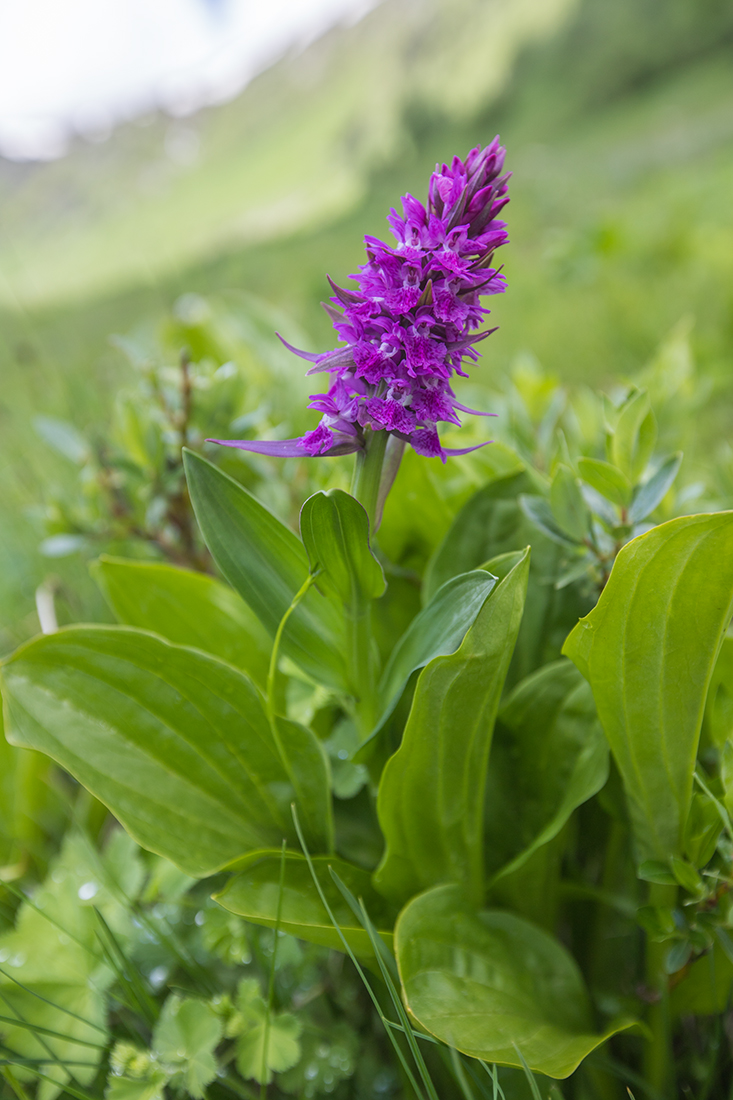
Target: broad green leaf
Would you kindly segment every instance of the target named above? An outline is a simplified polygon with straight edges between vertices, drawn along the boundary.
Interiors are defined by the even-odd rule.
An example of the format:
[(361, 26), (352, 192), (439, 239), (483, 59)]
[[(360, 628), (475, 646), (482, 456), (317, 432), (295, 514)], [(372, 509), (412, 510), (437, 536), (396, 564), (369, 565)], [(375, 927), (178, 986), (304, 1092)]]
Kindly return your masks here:
[(675, 480), (678, 471), (682, 460), (682, 452), (677, 452), (666, 459), (655, 473), (643, 484), (634, 491), (634, 497), (628, 512), (628, 519), (630, 523), (635, 524), (640, 522), (653, 512), (661, 502)]
[(284, 759), (279, 754), (259, 691), (243, 673), (201, 652), (169, 644), (154, 635), (124, 627), (67, 628), (27, 644), (2, 666), (1, 679), (7, 734), (11, 742), (45, 752), (64, 767), (106, 805), (142, 846), (165, 856), (194, 877), (210, 874), (246, 851), (296, 839), (289, 805), (296, 799), (313, 851), (329, 851), (332, 842), (327, 765), (321, 746), (309, 730), (280, 718), (276, 722)]
[(578, 470), (581, 478), (590, 486), (603, 497), (621, 508), (627, 507), (631, 501), (632, 493), (632, 487), (629, 480), (623, 472), (611, 463), (596, 459), (583, 457), (578, 460)]
[(608, 776), (608, 747), (596, 714), (590, 687), (570, 661), (561, 659), (534, 673), (516, 687), (501, 708), (492, 747), (487, 794), (486, 846), (489, 869), (496, 872), (494, 881), (512, 873), (525, 864), (535, 851), (556, 837), (574, 810), (602, 788)]
[(378, 794), (378, 813), (387, 849), (373, 881), (379, 891), (397, 903), (440, 881), (464, 881), (472, 895), (480, 895), (483, 887), (483, 814), (487, 767), (496, 713), (522, 616), (529, 569), (529, 548), (520, 561), (491, 592), (456, 654), (435, 658), (421, 673), (400, 749), (386, 763)]
[(542, 496), (522, 494), (519, 498), (520, 506), (526, 517), (548, 538), (562, 546), (569, 547), (576, 547), (581, 540), (569, 534), (559, 526), (555, 518), (553, 510), (547, 500)]
[(246, 671), (261, 689), (266, 685), (271, 647), (271, 639), (257, 617), (232, 589), (209, 576), (164, 564), (133, 561), (104, 556), (92, 566), (93, 575), (115, 615), (120, 623), (156, 633), (176, 644), (195, 647), (220, 658)]
[(495, 555), (518, 548), (523, 518), (516, 505), (518, 495), (529, 490), (531, 484), (524, 472), (514, 473), (495, 479), (475, 493), (457, 515), (444, 539), (433, 555), (426, 570), (423, 588), (423, 599), (426, 604), (434, 597), (440, 587), (456, 575), (468, 572)]
[[(283, 617), (309, 574), (308, 556), (300, 540), (244, 488), (198, 455), (184, 450), (184, 463), (193, 507), (205, 541), (219, 569), (252, 610), (273, 638)], [(306, 595), (289, 619), (282, 640), (282, 651), (317, 681), (341, 690), (346, 684), (343, 650), (343, 624), (336, 607), (314, 590)]]
[(613, 461), (633, 483), (641, 476), (653, 451), (657, 434), (656, 422), (650, 407), (648, 395), (645, 391), (638, 390), (630, 395), (620, 410), (611, 442), (611, 456)]
[(475, 570), (453, 578), (440, 588), (425, 608), (417, 615), (396, 645), (382, 676), (379, 686), (380, 714), (377, 729), (381, 727), (394, 709), (411, 674), (439, 656), (446, 656), (455, 652), (496, 583), (496, 577), (483, 570)]
[(366, 511), (360, 503), (342, 490), (336, 489), (326, 492), (318, 492), (305, 501), (300, 514), (301, 537), (309, 557), (311, 572), (318, 571), (317, 586), (325, 594), (334, 596), (348, 607), (355, 609), (382, 595), (386, 587), (382, 568), (372, 553), (369, 543), (369, 523)]
[(720, 644), (733, 612), (733, 512), (683, 517), (662, 525), (628, 543), (618, 555), (609, 580), (595, 609), (574, 628), (563, 649), (591, 683), (598, 713), (623, 780), (634, 829), (639, 860), (653, 859), (665, 861), (682, 853), (684, 827), (689, 812), (696, 755), (706, 695)]
[(413, 899), (399, 917), (395, 932), (396, 953), (406, 1006), (417, 1022), (433, 1035), (466, 1054), (491, 1063), (521, 1067), (520, 1052), (531, 1070), (557, 1079), (569, 1076), (586, 1056), (611, 1035), (631, 1025), (631, 1021), (621, 1021), (601, 1035), (593, 1031), (590, 1004), (578, 965), (556, 939), (522, 918), (505, 911), (471, 911), (457, 886), (440, 886)]
[(550, 504), (553, 516), (560, 530), (576, 542), (582, 542), (588, 535), (590, 527), (590, 514), (575, 476), (569, 468), (561, 464), (557, 469), (550, 487)]
[[(374, 955), (368, 934), (357, 921), (328, 872), (331, 867), (355, 897), (363, 900), (367, 912), (387, 945), (391, 948), (393, 917), (384, 900), (372, 887), (370, 873), (340, 858), (318, 856), (311, 859), (320, 885), (339, 927), (356, 955), (367, 957)], [(220, 905), (254, 923), (273, 928), (277, 919), (282, 852), (271, 850), (252, 853), (236, 865), (241, 868), (214, 897)], [(286, 852), (285, 873), (282, 899), (280, 929), (307, 941), (343, 951), (343, 944), (323, 905), (315, 886), (305, 857), (298, 852)]]

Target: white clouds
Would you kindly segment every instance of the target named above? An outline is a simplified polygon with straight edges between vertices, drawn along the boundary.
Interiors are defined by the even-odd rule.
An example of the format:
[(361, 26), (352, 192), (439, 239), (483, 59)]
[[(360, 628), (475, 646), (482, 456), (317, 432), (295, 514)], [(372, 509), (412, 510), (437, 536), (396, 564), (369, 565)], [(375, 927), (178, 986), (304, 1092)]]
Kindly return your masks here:
[(21, 159), (44, 159), (62, 154), (70, 132), (82, 132), (92, 139), (101, 140), (115, 122), (161, 107), (182, 116), (201, 105), (226, 99), (240, 90), (255, 74), (291, 46), (303, 44), (340, 19), (357, 19), (378, 0), (0, 0), (0, 154)]

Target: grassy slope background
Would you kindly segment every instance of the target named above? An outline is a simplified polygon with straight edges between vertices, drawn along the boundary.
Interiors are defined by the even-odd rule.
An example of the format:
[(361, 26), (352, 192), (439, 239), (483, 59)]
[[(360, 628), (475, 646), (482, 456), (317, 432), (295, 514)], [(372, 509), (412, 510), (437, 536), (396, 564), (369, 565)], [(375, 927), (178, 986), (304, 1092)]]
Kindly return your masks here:
[(325, 294), (325, 271), (342, 281), (361, 262), (363, 233), (385, 234), (385, 212), (406, 189), (422, 195), (432, 165), (501, 132), (514, 174), (506, 268), (512, 290), (494, 308), (501, 330), (492, 338), (478, 377), (506, 369), (518, 352), (530, 350), (563, 379), (596, 383), (635, 371), (679, 318), (693, 315), (695, 352), (721, 393), (710, 437), (723, 433), (733, 341), (733, 72), (733, 12), (720, 0), (457, 0), (447, 3), (388, 0), (357, 27), (336, 30), (298, 57), (287, 58), (255, 81), (237, 101), (182, 121), (157, 117), (121, 127), (106, 144), (79, 143), (64, 161), (38, 166), (0, 164), (0, 474), (0, 623), (18, 637), (36, 630), (32, 592), (50, 565), (36, 553), (37, 533), (27, 513), (48, 481), (74, 477), (35, 438), (31, 423), (38, 412), (68, 418), (82, 427), (107, 415), (112, 393), (126, 379), (126, 368), (106, 337), (158, 317), (181, 293), (243, 288), (288, 311), (321, 349), (331, 344), (330, 325), (317, 306)]

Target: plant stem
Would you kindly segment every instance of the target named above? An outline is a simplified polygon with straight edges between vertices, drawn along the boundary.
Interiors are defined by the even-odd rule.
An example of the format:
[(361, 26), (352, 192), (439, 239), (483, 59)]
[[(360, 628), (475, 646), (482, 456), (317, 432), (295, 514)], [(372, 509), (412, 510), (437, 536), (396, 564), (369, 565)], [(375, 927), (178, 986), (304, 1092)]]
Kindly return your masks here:
[[(668, 945), (656, 942), (647, 935), (646, 954), (646, 983), (650, 991), (658, 995), (658, 1000), (651, 1004), (647, 1020), (651, 1033), (651, 1039), (646, 1044), (644, 1058), (644, 1077), (655, 1092), (662, 1096), (671, 1098), (676, 1095), (668, 997), (668, 977), (664, 966)], [(648, 904), (659, 907), (674, 907), (677, 899), (677, 887), (652, 883), (649, 893)]]
[(386, 430), (377, 431), (365, 430), (366, 439), (364, 451), (357, 452), (351, 489), (351, 493), (364, 507), (369, 518), (370, 534), (374, 534), (378, 526), (377, 508), (382, 471), (389, 434)]

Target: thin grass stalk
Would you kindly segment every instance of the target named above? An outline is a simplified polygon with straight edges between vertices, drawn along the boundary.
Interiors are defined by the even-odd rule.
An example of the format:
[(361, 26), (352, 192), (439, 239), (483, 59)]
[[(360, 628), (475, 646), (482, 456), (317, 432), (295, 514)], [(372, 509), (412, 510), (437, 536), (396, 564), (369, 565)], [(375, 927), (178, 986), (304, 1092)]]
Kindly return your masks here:
[(261, 1065), (260, 1100), (266, 1100), (270, 1025), (274, 999), (276, 960), (282, 910), (282, 903), (284, 887), (286, 840), (282, 839), (278, 900), (272, 953), (268, 985), (268, 993), (263, 1042)]
[(316, 874), (300, 825), (294, 802), (291, 807), (296, 832), (309, 868), (309, 870), (320, 899), (341, 941), (346, 953), (354, 965), (381, 1020), (402, 1067), (418, 1100), (424, 1100), (423, 1094), (420, 1088), (399, 1044), (392, 1033), (392, 1022), (385, 1017), (378, 1000), (359, 963), (332, 912)]

